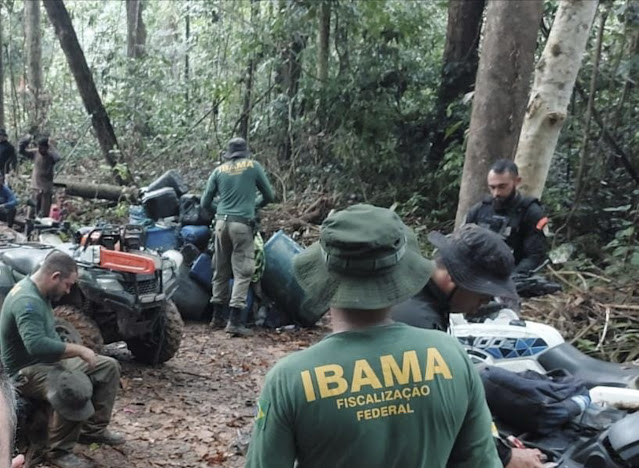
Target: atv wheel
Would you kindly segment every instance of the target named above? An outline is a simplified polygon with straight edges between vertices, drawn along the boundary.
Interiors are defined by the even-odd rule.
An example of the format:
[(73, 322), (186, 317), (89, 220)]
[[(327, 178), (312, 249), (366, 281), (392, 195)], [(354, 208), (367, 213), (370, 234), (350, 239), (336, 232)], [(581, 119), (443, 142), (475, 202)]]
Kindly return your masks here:
[(154, 365), (166, 362), (174, 356), (178, 350), (181, 342), (183, 327), (184, 325), (177, 308), (172, 301), (165, 301), (159, 311), (151, 332), (143, 337), (137, 337), (129, 339), (126, 342), (129, 349), (137, 360), (143, 363)]
[(54, 314), (56, 318), (71, 324), (80, 338), (78, 342), (91, 349), (97, 354), (101, 353), (104, 345), (104, 341), (98, 325), (90, 318), (83, 314), (81, 310), (75, 307), (66, 305), (55, 307)]
[(66, 320), (59, 318), (55, 318), (54, 327), (56, 332), (60, 338), (64, 343), (82, 344), (82, 338), (80, 334), (71, 323)]

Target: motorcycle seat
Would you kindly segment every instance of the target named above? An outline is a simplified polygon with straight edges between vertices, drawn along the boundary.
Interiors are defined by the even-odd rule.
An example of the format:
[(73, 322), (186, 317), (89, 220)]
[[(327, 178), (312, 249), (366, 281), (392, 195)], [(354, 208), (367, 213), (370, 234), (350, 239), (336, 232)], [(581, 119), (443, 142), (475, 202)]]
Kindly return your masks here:
[(620, 364), (601, 361), (584, 354), (568, 342), (563, 344), (553, 347), (539, 355), (538, 361), (546, 370), (551, 371), (557, 369), (562, 369), (579, 378), (590, 388), (600, 385), (635, 389), (639, 388), (639, 366), (628, 364)]
[(46, 249), (30, 249), (26, 252), (20, 249), (5, 252), (2, 256), (2, 261), (16, 271), (24, 275), (32, 274), (39, 266), (47, 255), (52, 250)]

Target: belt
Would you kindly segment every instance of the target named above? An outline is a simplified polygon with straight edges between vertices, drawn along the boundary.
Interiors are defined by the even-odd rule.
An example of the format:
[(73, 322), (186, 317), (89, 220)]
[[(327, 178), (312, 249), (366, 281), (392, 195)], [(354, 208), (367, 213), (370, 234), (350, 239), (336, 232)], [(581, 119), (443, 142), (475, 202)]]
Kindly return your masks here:
[(252, 227), (255, 225), (255, 221), (252, 219), (244, 217), (233, 215), (216, 215), (215, 219), (219, 221), (238, 222)]

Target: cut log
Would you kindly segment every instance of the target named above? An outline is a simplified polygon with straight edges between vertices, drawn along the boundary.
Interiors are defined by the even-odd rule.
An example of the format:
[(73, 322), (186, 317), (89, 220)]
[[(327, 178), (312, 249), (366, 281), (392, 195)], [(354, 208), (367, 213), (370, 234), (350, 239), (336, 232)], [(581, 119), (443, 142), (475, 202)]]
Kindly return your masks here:
[(89, 199), (95, 199), (95, 198), (114, 201), (128, 201), (134, 203), (138, 201), (139, 190), (135, 187), (125, 187), (107, 184), (98, 184), (74, 181), (62, 179), (54, 179), (54, 187), (63, 187), (67, 195), (76, 196)]

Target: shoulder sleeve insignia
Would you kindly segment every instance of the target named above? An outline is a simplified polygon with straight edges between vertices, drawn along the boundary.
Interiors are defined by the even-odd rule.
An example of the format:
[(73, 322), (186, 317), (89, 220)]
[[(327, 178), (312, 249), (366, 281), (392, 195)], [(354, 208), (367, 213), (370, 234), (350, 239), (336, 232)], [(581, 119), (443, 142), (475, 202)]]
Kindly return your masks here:
[(548, 217), (542, 217), (538, 222), (536, 225), (536, 229), (542, 232), (547, 225), (549, 220)]
[(255, 415), (255, 423), (258, 427), (263, 428), (266, 422), (266, 420), (270, 406), (269, 402), (265, 400), (258, 400)]

